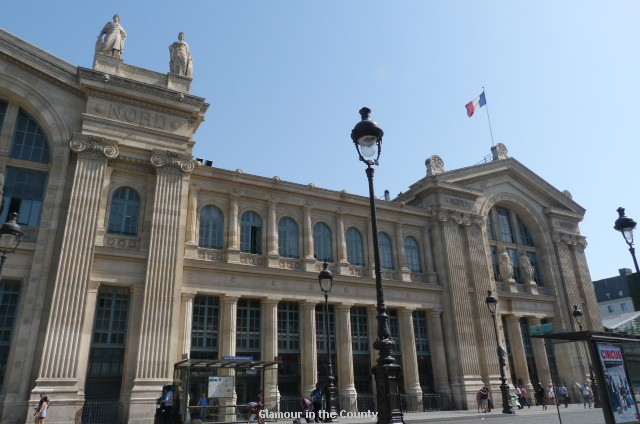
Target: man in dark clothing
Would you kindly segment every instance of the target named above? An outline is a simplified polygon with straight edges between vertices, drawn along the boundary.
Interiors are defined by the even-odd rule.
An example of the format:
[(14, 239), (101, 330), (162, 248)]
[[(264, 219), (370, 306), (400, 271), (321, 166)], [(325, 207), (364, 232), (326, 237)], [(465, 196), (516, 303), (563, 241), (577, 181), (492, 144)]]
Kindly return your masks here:
[(322, 409), (322, 404), (324, 395), (324, 391), (319, 383), (316, 384), (316, 389), (313, 390), (310, 395), (312, 403), (314, 414), (314, 419), (316, 423), (320, 422), (320, 412)]

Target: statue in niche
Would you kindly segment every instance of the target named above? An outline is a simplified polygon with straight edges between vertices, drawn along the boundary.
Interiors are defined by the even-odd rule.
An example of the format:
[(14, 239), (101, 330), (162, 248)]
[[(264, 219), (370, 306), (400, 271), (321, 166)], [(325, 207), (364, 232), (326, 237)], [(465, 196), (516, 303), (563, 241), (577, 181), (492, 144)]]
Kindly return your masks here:
[(499, 260), (499, 270), (501, 278), (503, 282), (508, 282), (513, 281), (513, 264), (511, 258), (506, 250), (502, 248)]
[(178, 40), (169, 46), (170, 54), (170, 72), (181, 76), (192, 77), (193, 73), (193, 64), (189, 46), (184, 40), (185, 36), (183, 32), (180, 32), (178, 36)]
[(528, 256), (524, 253), (522, 253), (519, 258), (522, 274), (523, 282), (527, 284), (534, 282), (534, 268)]
[(120, 23), (120, 14), (113, 15), (113, 22), (106, 23), (98, 36), (96, 44), (96, 52), (104, 54), (115, 58), (120, 59), (123, 51), (124, 50), (125, 40), (127, 36), (126, 32)]

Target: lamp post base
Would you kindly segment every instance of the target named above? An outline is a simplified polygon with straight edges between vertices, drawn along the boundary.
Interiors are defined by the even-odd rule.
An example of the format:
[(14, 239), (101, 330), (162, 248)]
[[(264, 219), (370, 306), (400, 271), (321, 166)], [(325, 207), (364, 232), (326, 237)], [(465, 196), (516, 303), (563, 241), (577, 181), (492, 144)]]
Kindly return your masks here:
[(400, 383), (401, 366), (395, 363), (382, 364), (379, 360), (377, 365), (372, 368), (372, 372), (375, 378), (377, 391), (377, 407), (378, 415), (377, 424), (404, 423), (399, 389)]

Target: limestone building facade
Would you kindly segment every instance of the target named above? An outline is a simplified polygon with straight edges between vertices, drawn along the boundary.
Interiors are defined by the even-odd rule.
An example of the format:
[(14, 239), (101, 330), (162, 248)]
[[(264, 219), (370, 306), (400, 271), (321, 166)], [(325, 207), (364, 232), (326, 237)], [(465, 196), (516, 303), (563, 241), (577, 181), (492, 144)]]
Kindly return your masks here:
[[(137, 68), (117, 57), (96, 53), (92, 69), (74, 66), (0, 29), (0, 173), (5, 176), (3, 221), (15, 210), (25, 234), (18, 251), (5, 262), (0, 287), (0, 409), (3, 423), (25, 422), (43, 392), (56, 402), (46, 422), (76, 423), (88, 403), (97, 400), (118, 402), (118, 422), (149, 422), (162, 386), (173, 381), (173, 364), (184, 358), (218, 359), (236, 355), (283, 361), (278, 373), (265, 374), (267, 404), (306, 392), (325, 379), (326, 349), (324, 299), (316, 278), (325, 259), (335, 278), (330, 298), (329, 337), (342, 407), (357, 408), (357, 399), (371, 395), (376, 317), (369, 198), (215, 167), (193, 157), (194, 136), (208, 109), (206, 100), (191, 93), (191, 77)], [(572, 331), (572, 304), (584, 310), (586, 329), (601, 330), (601, 320), (584, 252), (587, 243), (578, 228), (585, 211), (567, 192), (557, 190), (509, 154), (501, 143), (492, 149), (493, 161), (447, 172), (440, 156), (428, 158), (426, 176), (396, 198), (376, 201), (382, 266), (391, 331), (398, 343), (395, 355), (403, 367), (404, 394), (441, 393), (454, 408), (474, 408), (477, 389), (487, 384), (499, 404), (499, 373), (493, 324), (484, 302), (489, 289), (498, 296), (499, 333), (509, 355), (508, 379), (529, 387), (554, 380), (568, 385), (583, 380), (587, 367), (579, 351), (570, 346), (547, 347), (529, 335), (530, 326), (552, 322), (555, 331)], [(236, 375), (236, 402), (241, 403), (254, 396), (258, 385), (252, 375)]]

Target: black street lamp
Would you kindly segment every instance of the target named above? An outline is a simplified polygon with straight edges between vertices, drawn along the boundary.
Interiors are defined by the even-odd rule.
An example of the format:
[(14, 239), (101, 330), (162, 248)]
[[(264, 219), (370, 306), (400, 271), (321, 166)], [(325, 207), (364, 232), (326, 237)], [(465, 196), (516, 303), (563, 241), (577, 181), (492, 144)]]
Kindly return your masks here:
[(376, 211), (373, 181), (374, 170), (373, 165), (378, 165), (378, 160), (380, 156), (383, 131), (376, 123), (370, 120), (371, 109), (364, 107), (359, 111), (362, 120), (356, 124), (351, 133), (351, 137), (358, 153), (359, 159), (367, 165), (366, 173), (369, 185), (369, 195), (375, 269), (377, 312), (377, 338), (372, 347), (380, 352), (376, 364), (371, 368), (376, 381), (376, 391), (378, 415), (377, 424), (404, 423), (400, 399), (399, 380), (402, 368), (391, 354), (396, 344), (390, 333), (388, 310), (385, 304), (381, 270)]
[(625, 208), (619, 207), (617, 211), (619, 215), (615, 222), (614, 229), (621, 232), (624, 239), (628, 246), (634, 262), (636, 273), (640, 274), (640, 270), (638, 264), (635, 254), (635, 249), (633, 246), (633, 231), (637, 225), (635, 221), (630, 218), (625, 216)]
[(318, 279), (320, 286), (325, 298), (325, 311), (324, 328), (326, 347), (328, 359), (327, 394), (327, 406), (328, 416), (324, 416), (324, 422), (333, 422), (333, 418), (337, 417), (336, 404), (336, 395), (335, 380), (330, 349), (330, 335), (328, 327), (329, 316), (328, 299), (328, 295), (331, 291), (333, 283), (333, 276), (330, 270), (328, 270), (328, 264), (325, 260), (323, 267), (318, 276)]
[(497, 351), (499, 359), (501, 383), (500, 387), (502, 396), (502, 401), (503, 407), (502, 412), (505, 414), (515, 414), (509, 392), (509, 386), (506, 374), (506, 367), (507, 363), (505, 350), (500, 344), (498, 329), (496, 318), (496, 310), (498, 301), (496, 297), (492, 295), (492, 290), (488, 290), (488, 294), (485, 300), (485, 302), (491, 314), (493, 321), (497, 345)]
[[(0, 246), (0, 274), (1, 276), (3, 266), (6, 260), (6, 256), (15, 252), (21, 241), (23, 233), (20, 226), (17, 223), (17, 218), (18, 214), (15, 212), (10, 213), (8, 221), (1, 226), (0, 231), (0, 235), (3, 239), (3, 242)], [(13, 238), (10, 237), (5, 246), (5, 240), (4, 236), (13, 236)]]
[[(589, 374), (591, 389), (593, 394), (593, 398), (594, 408), (600, 408), (601, 406), (600, 400), (597, 388), (597, 381), (593, 370), (593, 366), (589, 363)], [(579, 309), (577, 305), (574, 305), (572, 315), (575, 321), (578, 326), (580, 331), (583, 331), (583, 326), (584, 316), (583, 312)], [(624, 215), (624, 210), (623, 208), (621, 216)]]

